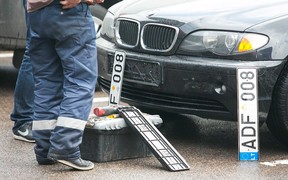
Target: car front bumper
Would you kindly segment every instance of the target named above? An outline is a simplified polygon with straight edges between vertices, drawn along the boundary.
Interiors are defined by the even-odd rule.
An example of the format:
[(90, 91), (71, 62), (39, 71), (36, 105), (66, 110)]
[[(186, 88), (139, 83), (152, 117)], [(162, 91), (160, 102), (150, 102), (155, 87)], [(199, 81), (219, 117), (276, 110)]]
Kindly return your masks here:
[[(122, 88), (121, 100), (137, 107), (177, 113), (191, 114), (206, 118), (237, 121), (237, 81), (236, 72), (237, 68), (256, 68), (258, 73), (258, 88), (259, 114), (260, 120), (266, 120), (269, 111), (273, 89), (280, 73), (285, 63), (283, 60), (263, 61), (241, 61), (221, 59), (216, 59), (175, 55), (171, 56), (161, 56), (138, 53), (125, 50), (126, 54), (126, 60), (123, 85)], [(115, 48), (114, 44), (100, 37), (97, 41), (99, 72), (99, 84), (102, 89), (108, 93), (110, 89), (110, 85), (115, 50), (124, 50)]]

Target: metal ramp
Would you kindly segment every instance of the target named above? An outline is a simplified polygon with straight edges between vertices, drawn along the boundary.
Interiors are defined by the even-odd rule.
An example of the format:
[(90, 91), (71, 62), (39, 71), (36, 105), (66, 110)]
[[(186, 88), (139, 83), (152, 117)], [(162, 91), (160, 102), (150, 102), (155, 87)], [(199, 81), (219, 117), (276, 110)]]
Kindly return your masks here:
[(132, 106), (127, 107), (119, 107), (118, 109), (120, 116), (124, 118), (127, 124), (135, 131), (137, 135), (139, 135), (155, 156), (160, 162), (164, 167), (171, 171), (178, 171), (189, 170), (190, 168), (184, 159), (159, 131), (158, 129), (143, 116), (140, 110)]

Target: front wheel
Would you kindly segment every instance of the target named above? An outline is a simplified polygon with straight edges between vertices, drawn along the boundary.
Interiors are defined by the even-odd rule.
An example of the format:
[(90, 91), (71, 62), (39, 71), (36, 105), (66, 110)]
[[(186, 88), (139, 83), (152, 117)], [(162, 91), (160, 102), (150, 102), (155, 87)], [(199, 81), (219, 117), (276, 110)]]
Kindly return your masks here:
[(13, 66), (17, 69), (19, 69), (21, 65), (24, 54), (25, 53), (25, 49), (17, 49), (15, 50), (14, 51), (12, 61), (13, 62)]
[(96, 31), (98, 34), (98, 32), (101, 28), (102, 26), (103, 20), (107, 12), (107, 9), (99, 5), (93, 5), (95, 6), (90, 6), (91, 13), (93, 17), (94, 22)]
[(288, 65), (286, 65), (278, 80), (274, 89), (272, 101), (270, 110), (269, 115), (267, 121), (267, 125), (270, 131), (280, 142), (288, 147)]
[[(99, 33), (99, 32), (102, 26), (103, 20), (107, 12), (107, 9), (99, 5), (93, 5), (95, 6), (90, 6), (91, 13), (93, 17), (95, 28), (97, 35), (98, 37)], [(95, 91), (100, 91), (99, 85), (98, 81), (96, 85)]]

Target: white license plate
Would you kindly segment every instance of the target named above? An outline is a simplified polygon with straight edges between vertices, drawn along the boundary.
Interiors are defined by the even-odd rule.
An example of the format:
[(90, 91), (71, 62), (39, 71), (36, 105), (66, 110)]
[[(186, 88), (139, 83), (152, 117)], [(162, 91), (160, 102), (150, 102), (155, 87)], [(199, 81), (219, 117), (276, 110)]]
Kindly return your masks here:
[(238, 144), (239, 160), (251, 161), (255, 161), (259, 160), (259, 149), (258, 126), (258, 98), (257, 69), (252, 69), (246, 68), (248, 69), (237, 69), (237, 85), (238, 115)]
[(116, 51), (114, 57), (114, 61), (112, 74), (111, 81), (110, 89), (109, 102), (109, 106), (118, 106), (120, 102), (122, 86), (124, 75), (124, 69), (125, 65), (126, 53), (122, 51)]

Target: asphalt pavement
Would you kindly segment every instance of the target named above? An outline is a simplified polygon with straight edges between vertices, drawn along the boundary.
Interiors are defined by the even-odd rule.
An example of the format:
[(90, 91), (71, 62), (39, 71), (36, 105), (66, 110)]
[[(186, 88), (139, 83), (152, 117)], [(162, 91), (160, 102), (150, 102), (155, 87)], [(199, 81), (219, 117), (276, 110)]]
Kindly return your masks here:
[[(17, 70), (12, 65), (10, 56), (1, 56), (0, 52), (0, 121), (1, 126), (0, 131), (0, 179), (6, 180), (15, 179), (23, 179), (27, 180), (42, 179), (60, 179), (64, 180), (77, 179), (104, 179), (115, 180), (121, 179), (125, 180), (158, 179), (218, 179), (249, 179), (253, 180), (262, 179), (282, 179), (280, 180), (288, 179), (288, 155), (287, 148), (280, 144), (271, 134), (268, 130), (265, 124), (260, 128), (260, 160), (251, 162), (238, 160), (237, 126), (237, 122), (228, 122), (205, 119), (190, 115), (162, 116), (164, 123), (160, 130), (163, 134), (174, 147), (184, 158), (190, 166), (190, 170), (186, 171), (174, 172), (167, 171), (156, 158), (152, 156), (141, 158), (114, 161), (102, 163), (95, 163), (95, 168), (90, 171), (75, 171), (68, 167), (58, 164), (47, 166), (41, 166), (37, 164), (33, 150), (35, 144), (14, 140), (11, 131), (13, 124), (9, 117), (13, 107), (13, 98), (14, 86), (17, 75)], [(106, 99), (107, 95), (100, 91), (95, 92), (94, 106), (102, 106), (107, 104)]]

